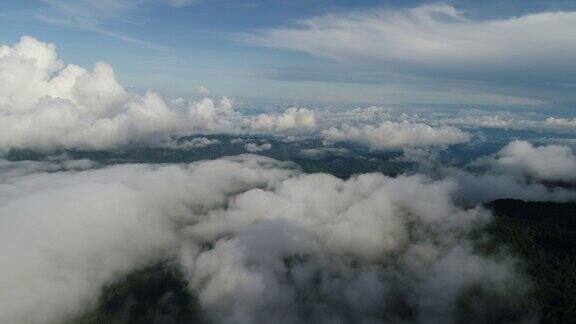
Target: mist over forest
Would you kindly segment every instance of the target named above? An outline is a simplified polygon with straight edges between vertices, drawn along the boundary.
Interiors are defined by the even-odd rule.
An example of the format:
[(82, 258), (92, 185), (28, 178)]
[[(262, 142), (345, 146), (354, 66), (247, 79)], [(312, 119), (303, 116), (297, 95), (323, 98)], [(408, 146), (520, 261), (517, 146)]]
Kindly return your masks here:
[[(576, 316), (576, 116), (567, 107), (576, 101), (564, 89), (575, 84), (549, 71), (573, 71), (574, 37), (564, 31), (576, 28), (576, 13), (567, 9), (488, 19), (446, 4), (423, 4), (410, 8), (385, 7), (373, 10), (341, 4), (333, 13), (319, 14), (284, 25), (234, 33), (235, 41), (265, 52), (244, 52), (248, 61), (259, 55), (275, 60), (274, 51), (289, 51), (312, 56), (319, 71), (260, 67), (258, 73), (233, 70), (255, 88), (252, 78), (267, 78), (274, 82), (300, 82), (311, 87), (316, 82), (354, 83), (355, 87), (390, 86), (380, 75), (398, 81), (398, 86), (381, 90), (391, 98), (414, 90), (414, 97), (429, 96), (430, 104), (359, 101), (322, 104), (300, 98), (271, 105), (253, 104), (239, 96), (218, 94), (201, 85), (193, 96), (136, 87), (124, 68), (98, 61), (92, 68), (64, 61), (73, 50), (35, 36), (8, 37), (0, 34), (0, 323), (31, 324), (56, 323), (367, 323), (571, 323)], [(123, 20), (133, 28), (146, 28), (133, 18), (151, 14), (136, 9), (203, 10), (209, 1), (45, 1), (40, 1), (52, 14), (41, 15), (32, 8), (18, 9), (55, 28), (68, 28), (159, 52), (165, 60), (177, 60), (177, 50), (107, 29), (114, 21)], [(541, 70), (530, 71), (550, 80), (545, 92), (535, 91), (520, 71), (525, 62), (541, 62)], [(180, 75), (168, 66), (155, 62), (154, 77)], [(454, 95), (455, 105), (434, 105), (436, 99)], [(547, 62), (538, 47), (548, 47), (554, 64)], [(231, 86), (219, 69), (209, 76)], [(133, 57), (135, 61), (149, 55), (144, 50)], [(483, 51), (477, 42), (492, 46)], [(6, 16), (0, 10), (0, 27)], [(227, 61), (214, 53), (214, 60)]]

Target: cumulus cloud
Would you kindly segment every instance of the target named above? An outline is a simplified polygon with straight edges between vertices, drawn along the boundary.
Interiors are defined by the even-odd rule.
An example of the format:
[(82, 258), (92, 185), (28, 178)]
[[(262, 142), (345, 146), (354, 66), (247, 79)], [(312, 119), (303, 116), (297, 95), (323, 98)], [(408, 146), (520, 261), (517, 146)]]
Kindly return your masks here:
[(247, 143), (245, 146), (245, 148), (248, 152), (253, 153), (265, 151), (269, 150), (272, 148), (272, 144), (268, 143), (264, 143), (259, 145), (255, 143)]
[(305, 108), (301, 108), (291, 107), (281, 114), (261, 114), (252, 120), (251, 125), (251, 129), (258, 131), (264, 131), (271, 132), (269, 131), (284, 132), (298, 130), (314, 130), (316, 127), (316, 120), (314, 112)]
[[(503, 293), (522, 297), (519, 278), (509, 265), (476, 255), (466, 237), (468, 232), (489, 220), (490, 214), (481, 208), (463, 209), (454, 204), (452, 197), (458, 185), (450, 180), (435, 181), (423, 176), (387, 177), (381, 174), (367, 174), (344, 180), (325, 174), (303, 175), (290, 164), (262, 157), (248, 155), (182, 165), (123, 165), (90, 170), (47, 173), (20, 162), (3, 162), (23, 170), (19, 175), (3, 178), (0, 187), (0, 258), (3, 268), (0, 278), (0, 321), (10, 323), (39, 323), (64, 321), (86, 310), (96, 299), (101, 286), (119, 275), (144, 264), (171, 257), (177, 260), (190, 282), (189, 287), (210, 319), (220, 323), (282, 322), (391, 321), (445, 322), (454, 320), (459, 311), (458, 298), (470, 289), (483, 289), (491, 293)], [(472, 299), (473, 305), (486, 306), (485, 301)]]
[(126, 90), (116, 79), (113, 69), (105, 63), (97, 63), (91, 71), (76, 65), (66, 65), (59, 59), (54, 45), (42, 42), (30, 37), (25, 37), (12, 46), (0, 45), (0, 82), (4, 85), (0, 90), (0, 150), (15, 148), (42, 150), (63, 149), (105, 149), (134, 144), (157, 144), (171, 135), (186, 135), (202, 133), (263, 134), (282, 136), (316, 135), (320, 130), (324, 139), (332, 141), (352, 141), (377, 149), (396, 149), (402, 147), (416, 147), (462, 143), (469, 140), (469, 134), (450, 127), (435, 127), (424, 125), (437, 123), (505, 127), (556, 129), (570, 130), (572, 120), (567, 118), (549, 118), (541, 121), (521, 120), (514, 114), (483, 115), (479, 116), (471, 115), (440, 120), (433, 116), (425, 119), (420, 112), (409, 116), (389, 108), (375, 107), (359, 108), (345, 111), (298, 108), (292, 107), (283, 112), (246, 115), (234, 110), (234, 101), (226, 97), (219, 100), (208, 98), (193, 102), (182, 99), (167, 99), (152, 91), (140, 94)]
[(576, 162), (576, 156), (568, 146), (558, 145), (535, 146), (525, 141), (516, 140), (509, 143), (494, 155), (481, 157), (460, 168), (443, 165), (437, 156), (437, 152), (424, 149), (411, 149), (405, 150), (402, 159), (417, 163), (417, 172), (425, 173), (440, 179), (452, 179), (460, 186), (453, 196), (458, 203), (464, 205), (490, 202), (499, 199), (517, 199), (529, 201), (551, 201), (564, 202), (576, 200), (576, 191), (573, 186), (567, 185), (575, 182)]
[(485, 172), (470, 172), (454, 168), (447, 168), (442, 170), (443, 176), (455, 179), (460, 185), (460, 190), (457, 191), (454, 197), (459, 203), (487, 203), (499, 199), (519, 199), (527, 201), (551, 201), (564, 202), (576, 200), (576, 192), (574, 189), (552, 186), (535, 181), (519, 174), (504, 173), (500, 171), (492, 170)]
[(194, 149), (203, 148), (214, 145), (220, 144), (220, 141), (217, 139), (211, 139), (204, 137), (195, 137), (193, 138), (182, 138), (174, 139), (161, 143), (160, 147), (166, 147), (174, 149)]
[(545, 119), (545, 122), (550, 125), (564, 127), (575, 128), (576, 126), (576, 118), (561, 118), (549, 117)]
[(450, 125), (477, 128), (499, 128), (514, 129), (541, 130), (568, 133), (572, 133), (576, 132), (576, 119), (572, 118), (551, 117), (542, 113), (527, 113), (504, 111), (496, 112), (484, 111), (476, 109), (469, 110), (467, 109), (448, 114), (444, 113), (432, 112), (427, 119), (431, 122)]
[(478, 116), (471, 115), (467, 116), (459, 117), (443, 120), (445, 123), (461, 125), (480, 127), (499, 128), (505, 128), (518, 125), (518, 121), (506, 117), (498, 114), (494, 114), (496, 115)]
[(167, 102), (155, 92), (148, 92), (143, 96), (126, 91), (117, 81), (111, 67), (103, 63), (96, 64), (94, 70), (90, 71), (75, 65), (65, 65), (58, 59), (54, 45), (42, 42), (30, 37), (23, 37), (20, 42), (11, 47), (5, 45), (0, 48), (0, 83), (4, 84), (0, 92), (0, 149), (14, 148), (50, 149), (55, 147), (101, 149), (143, 141), (151, 137), (199, 129), (209, 130), (219, 126), (226, 127), (219, 119), (233, 114), (230, 100), (224, 98), (219, 103), (207, 98), (195, 103), (182, 104)]
[(125, 90), (117, 81), (112, 67), (104, 63), (97, 63), (92, 72), (76, 65), (66, 65), (58, 58), (55, 46), (26, 36), (13, 46), (1, 45), (0, 50), (0, 97), (0, 150), (12, 148), (23, 148), (47, 150), (61, 148), (104, 149), (137, 143), (155, 141), (168, 135), (196, 133), (238, 133), (243, 132), (278, 133), (308, 131), (315, 128), (315, 117), (312, 111), (301, 108), (291, 108), (280, 114), (263, 114), (255, 117), (243, 115), (233, 109), (233, 100), (225, 97), (218, 101), (208, 98), (193, 102), (180, 99), (167, 100), (151, 90), (142, 95)]
[(502, 169), (510, 173), (521, 173), (539, 180), (547, 181), (568, 182), (572, 182), (576, 181), (576, 156), (570, 147), (561, 145), (549, 145), (536, 147), (526, 141), (517, 140), (510, 143), (497, 153), (495, 157), (488, 160), (489, 164), (498, 169)]
[(342, 148), (322, 147), (320, 148), (307, 149), (303, 149), (299, 152), (301, 156), (312, 159), (321, 159), (330, 156), (343, 156), (349, 153), (348, 149)]
[(333, 142), (350, 142), (360, 144), (376, 150), (393, 150), (408, 147), (442, 146), (469, 142), (471, 136), (470, 134), (453, 127), (447, 126), (434, 127), (420, 123), (383, 121), (378, 126), (366, 125), (357, 127), (345, 125), (340, 129), (332, 127), (328, 130), (322, 131), (322, 136), (325, 140)]

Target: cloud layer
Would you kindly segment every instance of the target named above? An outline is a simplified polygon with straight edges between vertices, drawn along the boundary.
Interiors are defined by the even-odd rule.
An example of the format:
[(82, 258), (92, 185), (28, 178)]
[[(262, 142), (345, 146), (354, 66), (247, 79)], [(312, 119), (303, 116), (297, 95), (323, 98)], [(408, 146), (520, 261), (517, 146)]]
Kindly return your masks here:
[(412, 123), (407, 121), (399, 122), (384, 121), (376, 126), (366, 125), (357, 127), (346, 125), (341, 129), (331, 128), (322, 132), (322, 136), (325, 140), (333, 142), (351, 142), (360, 144), (376, 150), (400, 149), (410, 147), (441, 146), (470, 142), (471, 135), (456, 128), (448, 126), (434, 127), (420, 123)]
[[(11, 323), (19, 322), (36, 323), (66, 320), (86, 310), (96, 299), (101, 286), (123, 273), (147, 263), (169, 258), (177, 260), (190, 282), (190, 288), (208, 317), (219, 323), (250, 323), (266, 321), (288, 323), (305, 321), (324, 322), (365, 320), (439, 322), (453, 321), (461, 312), (457, 301), (472, 288), (487, 292), (470, 300), (484, 316), (501, 316), (486, 298), (503, 293), (522, 298), (521, 282), (508, 263), (497, 262), (475, 254), (466, 238), (468, 232), (489, 220), (490, 214), (481, 208), (463, 209), (456, 206), (451, 198), (458, 186), (451, 180), (434, 181), (424, 176), (387, 177), (380, 174), (365, 174), (345, 181), (326, 174), (303, 175), (288, 163), (249, 155), (183, 165), (121, 165), (92, 170), (46, 173), (42, 167), (19, 162), (6, 162), (13, 171), (0, 182), (0, 262), (4, 265), (0, 280), (0, 321)], [(498, 309), (516, 310), (512, 304), (499, 303)]]
[[(351, 85), (362, 84), (362, 90), (350, 91), (349, 96), (359, 97), (356, 102), (371, 102), (465, 104), (500, 106), (534, 106), (571, 107), (575, 99), (571, 90), (575, 81), (576, 64), (572, 58), (576, 53), (576, 36), (571, 31), (576, 28), (576, 11), (539, 12), (500, 18), (496, 12), (487, 12), (488, 17), (481, 19), (473, 18), (449, 4), (433, 3), (410, 8), (372, 8), (335, 12), (298, 20), (291, 25), (265, 28), (241, 37), (242, 42), (252, 45), (303, 52), (333, 61), (329, 70), (301, 68), (304, 72), (295, 72), (289, 67), (268, 72), (268, 77), (292, 80), (346, 82)], [(373, 102), (362, 97), (374, 97)], [(330, 95), (338, 97), (336, 92)]]
[(281, 114), (260, 114), (252, 121), (251, 126), (253, 130), (269, 132), (281, 132), (295, 130), (315, 130), (316, 126), (316, 119), (313, 111), (303, 108), (293, 108), (288, 109)]
[[(413, 159), (426, 169), (422, 171), (436, 174), (441, 178), (454, 179), (460, 186), (454, 197), (460, 203), (486, 203), (494, 200), (506, 198), (519, 199), (529, 201), (556, 201), (563, 202), (576, 200), (576, 191), (570, 184), (576, 183), (576, 156), (570, 147), (562, 145), (555, 145), (535, 146), (527, 141), (515, 140), (506, 145), (494, 155), (481, 157), (462, 168), (441, 165), (435, 158), (426, 152), (420, 156), (415, 155)], [(439, 168), (435, 171), (430, 171)]]
[[(375, 149), (398, 149), (404, 147), (439, 146), (467, 142), (470, 138), (469, 134), (452, 127), (433, 127), (425, 124), (406, 121), (398, 122), (383, 120), (390, 110), (375, 107), (364, 109), (355, 109), (348, 112), (319, 112), (310, 109), (293, 107), (281, 112), (264, 113), (255, 116), (245, 115), (233, 109), (233, 100), (225, 97), (218, 101), (208, 98), (193, 102), (182, 99), (166, 99), (151, 90), (142, 95), (126, 90), (119, 84), (111, 67), (104, 63), (97, 63), (92, 71), (73, 65), (66, 65), (58, 58), (55, 46), (29, 37), (23, 37), (17, 45), (0, 47), (0, 81), (4, 85), (0, 91), (0, 150), (19, 148), (41, 150), (64, 149), (105, 149), (135, 144), (145, 144), (161, 142), (169, 135), (181, 135), (195, 133), (241, 133), (266, 134), (278, 136), (301, 135), (316, 135), (323, 128), (322, 136), (328, 141), (349, 141), (363, 144)], [(342, 126), (342, 121), (351, 122), (353, 126), (347, 125)]]
[(576, 156), (570, 147), (559, 145), (549, 145), (536, 147), (525, 141), (516, 140), (510, 143), (497, 153), (495, 157), (488, 162), (496, 168), (505, 170), (511, 172), (521, 173), (533, 178), (544, 181), (563, 182), (576, 182)]
[(402, 10), (375, 10), (330, 14), (300, 21), (297, 26), (284, 28), (269, 29), (253, 36), (252, 42), (265, 46), (305, 51), (315, 55), (337, 59), (369, 59), (391, 62), (402, 62), (411, 64), (460, 65), (482, 65), (486, 64), (509, 65), (527, 64), (533, 60), (544, 60), (552, 64), (562, 64), (575, 67), (570, 58), (576, 50), (576, 36), (570, 32), (576, 25), (576, 12), (545, 12), (504, 19), (479, 21), (469, 19), (451, 5), (433, 4)]
[(137, 143), (156, 141), (166, 135), (196, 132), (236, 133), (241, 132), (269, 132), (279, 134), (290, 132), (309, 131), (315, 127), (314, 113), (306, 109), (292, 108), (281, 114), (263, 114), (256, 117), (245, 116), (233, 110), (233, 101), (227, 98), (216, 101), (206, 98), (196, 102), (189, 102), (181, 99), (167, 100), (151, 90), (141, 95), (126, 90), (119, 84), (111, 67), (104, 63), (97, 63), (92, 72), (76, 65), (66, 65), (58, 58), (55, 46), (29, 37), (24, 37), (14, 46), (0, 46), (0, 100), (0, 149), (23, 148), (46, 150), (57, 148), (102, 149)]

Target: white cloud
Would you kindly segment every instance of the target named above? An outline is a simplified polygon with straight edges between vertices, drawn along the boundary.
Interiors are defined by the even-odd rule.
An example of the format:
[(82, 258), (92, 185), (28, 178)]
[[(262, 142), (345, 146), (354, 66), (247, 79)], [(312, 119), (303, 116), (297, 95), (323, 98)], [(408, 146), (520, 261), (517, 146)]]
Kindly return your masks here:
[(434, 152), (429, 152), (425, 150), (405, 150), (406, 158), (418, 163), (421, 171), (439, 178), (452, 179), (459, 184), (459, 189), (454, 192), (454, 198), (458, 203), (464, 205), (490, 202), (499, 199), (519, 199), (527, 201), (551, 201), (564, 202), (576, 200), (576, 191), (572, 186), (558, 185), (557, 181), (566, 184), (576, 182), (576, 156), (568, 146), (558, 145), (535, 146), (525, 141), (516, 140), (511, 142), (494, 155), (479, 158), (463, 168), (441, 165)]
[(305, 108), (301, 108), (291, 107), (281, 114), (261, 114), (252, 120), (251, 128), (256, 131), (260, 131), (269, 132), (273, 131), (278, 132), (284, 132), (296, 130), (314, 130), (316, 127), (316, 120), (314, 112)]
[(454, 178), (460, 185), (460, 189), (455, 194), (454, 198), (461, 203), (487, 203), (499, 199), (519, 199), (527, 201), (551, 201), (564, 202), (576, 200), (576, 191), (567, 188), (548, 186), (539, 182), (535, 182), (520, 174), (515, 173), (499, 172), (495, 170), (488, 170), (488, 172), (478, 173), (467, 172), (456, 168), (447, 168), (442, 171), (442, 176)]
[(84, 170), (93, 168), (98, 166), (98, 163), (93, 161), (84, 159), (78, 160), (71, 159), (65, 155), (61, 155), (52, 158), (48, 161), (44, 161), (40, 162), (36, 161), (22, 161), (15, 163), (0, 159), (0, 184), (10, 183), (20, 177), (36, 173), (49, 172), (54, 172), (76, 170)]
[(384, 121), (376, 126), (368, 125), (357, 127), (346, 125), (339, 129), (333, 127), (327, 130), (322, 131), (322, 135), (325, 140), (333, 142), (348, 142), (357, 143), (368, 147), (372, 149), (381, 150), (398, 149), (410, 147), (442, 146), (469, 142), (471, 135), (456, 128), (447, 126), (434, 127), (420, 123), (413, 123), (406, 121), (398, 122)]
[(347, 149), (343, 148), (319, 147), (321, 148), (303, 149), (300, 151), (300, 155), (307, 158), (314, 159), (320, 159), (331, 156), (343, 156), (348, 154), (349, 152)]
[(260, 145), (259, 145), (255, 143), (247, 143), (245, 146), (245, 148), (248, 152), (253, 153), (265, 151), (270, 150), (272, 147), (273, 146), (269, 143), (264, 143)]
[(224, 99), (218, 104), (209, 99), (194, 103), (180, 109), (173, 107), (157, 94), (153, 92), (148, 92), (142, 96), (127, 91), (116, 81), (113, 69), (104, 63), (98, 63), (92, 72), (75, 65), (64, 65), (57, 57), (54, 45), (40, 42), (30, 37), (23, 37), (21, 41), (12, 47), (4, 46), (0, 47), (0, 83), (4, 84), (0, 92), (0, 150), (13, 147), (47, 149), (56, 147), (75, 148), (104, 148), (142, 141), (154, 136), (199, 128), (211, 129), (220, 115), (232, 114), (230, 102)]
[(27, 163), (3, 162), (23, 171), (1, 179), (0, 185), (0, 262), (3, 266), (0, 276), (0, 321), (8, 323), (64, 322), (93, 305), (102, 285), (131, 269), (172, 256), (179, 261), (203, 310), (210, 319), (220, 323), (301, 322), (305, 317), (316, 322), (400, 319), (402, 315), (395, 306), (400, 302), (414, 311), (417, 318), (424, 322), (450, 322), (455, 318), (458, 296), (472, 287), (505, 292), (507, 297), (522, 298), (522, 290), (512, 289), (521, 279), (508, 264), (495, 262), (475, 254), (464, 237), (471, 230), (487, 221), (491, 215), (481, 208), (461, 209), (451, 199), (458, 187), (453, 180), (434, 181), (424, 176), (387, 177), (381, 174), (365, 174), (345, 181), (326, 174), (301, 174), (291, 164), (251, 155), (182, 165), (123, 165), (83, 171), (46, 173)]
[(104, 63), (97, 63), (92, 72), (76, 65), (66, 65), (58, 58), (55, 46), (26, 36), (13, 46), (0, 45), (0, 144), (0, 150), (12, 148), (25, 148), (47, 150), (61, 148), (102, 149), (143, 142), (156, 141), (166, 136), (198, 132), (215, 133), (236, 133), (254, 131), (262, 133), (310, 132), (315, 126), (314, 112), (306, 109), (291, 108), (280, 114), (264, 114), (255, 117), (243, 115), (233, 110), (233, 100), (225, 97), (218, 101), (208, 98), (193, 103), (182, 99), (167, 100), (151, 90), (142, 95), (125, 90), (117, 81), (112, 67)]
[(576, 129), (576, 118), (561, 118), (549, 117), (545, 119), (545, 123), (546, 123), (553, 126), (564, 127), (575, 129)]
[(151, 90), (142, 95), (127, 90), (117, 81), (113, 68), (104, 63), (97, 63), (92, 71), (76, 65), (67, 65), (59, 59), (54, 45), (42, 42), (30, 37), (24, 37), (12, 46), (0, 45), (0, 121), (0, 150), (19, 148), (46, 150), (65, 148), (84, 149), (104, 149), (133, 144), (157, 143), (169, 135), (186, 135), (198, 133), (224, 133), (235, 134), (246, 133), (284, 136), (317, 135), (320, 130), (325, 139), (333, 141), (352, 141), (378, 149), (391, 149), (461, 143), (469, 140), (469, 134), (452, 127), (440, 127), (424, 125), (437, 123), (505, 127), (555, 129), (571, 130), (573, 121), (568, 118), (550, 118), (537, 121), (520, 119), (520, 115), (509, 114), (483, 115), (466, 114), (442, 119), (433, 114), (426, 115), (419, 112), (408, 114), (392, 109), (377, 107), (359, 108), (346, 111), (299, 108), (293, 107), (283, 112), (266, 113), (255, 116), (245, 115), (233, 109), (234, 101), (225, 97), (220, 100), (208, 98), (193, 102), (182, 99), (166, 99)]
[(162, 147), (166, 147), (174, 149), (194, 149), (203, 148), (214, 145), (220, 144), (220, 141), (217, 139), (211, 139), (204, 137), (195, 137), (190, 139), (186, 138), (182, 138), (169, 140), (161, 143), (160, 146)]
[(193, 164), (189, 166), (167, 166), (125, 165), (90, 171), (45, 173), (29, 170), (30, 165), (17, 163), (15, 167), (23, 170), (18, 176), (5, 178), (0, 185), (0, 258), (3, 268), (0, 278), (0, 321), (4, 323), (35, 323), (60, 322), (67, 317), (76, 315), (92, 305), (102, 285), (122, 273), (140, 265), (174, 255), (178, 251), (179, 239), (174, 229), (176, 223), (201, 217), (202, 208), (215, 208), (230, 194), (286, 178), (292, 171), (280, 169), (281, 163), (270, 160), (247, 158)]
[(576, 181), (576, 156), (570, 147), (559, 145), (549, 145), (536, 147), (528, 142), (516, 140), (510, 143), (497, 153), (494, 158), (488, 160), (490, 164), (496, 168), (504, 170), (511, 173), (522, 173), (539, 180), (550, 181), (572, 182)]
[(505, 128), (513, 126), (517, 126), (521, 121), (498, 114), (492, 115), (468, 115), (461, 117), (457, 117), (443, 120), (441, 121), (448, 124), (463, 125), (477, 127), (501, 128)]
[(536, 130), (541, 130), (568, 133), (576, 132), (576, 119), (572, 118), (550, 117), (549, 114), (532, 112), (527, 113), (504, 111), (494, 112), (475, 109), (470, 110), (464, 109), (457, 112), (445, 113), (438, 113), (432, 112), (426, 119), (431, 122), (450, 125), (471, 127), (475, 128), (479, 127)]
[(576, 36), (571, 32), (576, 26), (576, 12), (544, 12), (502, 19), (480, 20), (469, 19), (455, 8), (449, 5), (439, 4), (431, 4), (404, 10), (370, 10), (331, 14), (303, 20), (293, 27), (269, 29), (252, 36), (249, 41), (258, 45), (304, 51), (319, 56), (342, 60), (371, 60), (445, 66), (449, 65), (477, 67), (489, 64), (499, 66), (514, 66), (531, 64), (535, 61), (543, 61), (553, 65), (574, 67), (574, 63), (571, 59), (576, 51)]

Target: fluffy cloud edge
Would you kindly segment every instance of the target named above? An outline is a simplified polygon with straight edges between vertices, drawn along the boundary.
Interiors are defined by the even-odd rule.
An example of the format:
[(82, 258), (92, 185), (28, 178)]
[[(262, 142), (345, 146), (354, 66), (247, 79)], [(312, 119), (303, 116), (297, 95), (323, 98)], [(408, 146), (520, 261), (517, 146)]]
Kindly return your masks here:
[(324, 140), (332, 142), (350, 142), (363, 145), (375, 150), (395, 150), (413, 147), (443, 146), (466, 143), (472, 139), (470, 134), (457, 128), (448, 126), (442, 126), (436, 127), (421, 123), (414, 123), (406, 121), (398, 122), (384, 121), (375, 126), (371, 125), (358, 126), (358, 127), (346, 125), (339, 129), (333, 127), (322, 132), (322, 136)]

